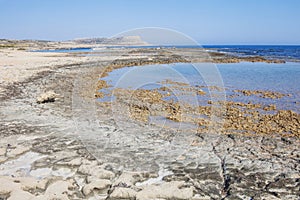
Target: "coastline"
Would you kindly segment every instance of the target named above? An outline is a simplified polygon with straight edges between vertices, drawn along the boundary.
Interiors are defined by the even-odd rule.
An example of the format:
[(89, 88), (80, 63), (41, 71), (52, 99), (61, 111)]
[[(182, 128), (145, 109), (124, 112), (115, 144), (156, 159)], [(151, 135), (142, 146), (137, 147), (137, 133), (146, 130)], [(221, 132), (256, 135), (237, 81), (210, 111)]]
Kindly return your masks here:
[[(149, 56), (149, 50), (137, 50), (126, 57), (127, 51), (118, 49), (109, 56), (80, 57), (75, 54), (61, 54), (37, 53), (18, 51), (7, 52), (1, 49), (1, 72), (2, 88), (1, 109), (1, 133), (4, 134), (1, 140), (1, 173), (8, 168), (13, 168), (5, 174), (1, 174), (0, 183), (0, 197), (20, 197), (24, 199), (45, 198), (85, 199), (101, 195), (105, 198), (113, 199), (128, 198), (145, 199), (162, 197), (168, 199), (242, 198), (244, 196), (271, 199), (297, 199), (299, 192), (297, 184), (299, 178), (299, 139), (277, 136), (252, 136), (209, 134), (202, 134), (198, 136), (191, 134), (189, 140), (169, 145), (170, 138), (173, 142), (179, 141), (187, 136), (178, 134), (173, 138), (172, 132), (126, 119), (118, 119), (120, 124), (114, 124), (109, 108), (104, 105), (95, 113), (91, 113), (89, 107), (95, 99), (96, 81), (105, 68), (108, 71), (130, 65), (141, 65), (155, 63), (169, 63), (188, 60), (163, 51), (157, 53), (157, 59)], [(100, 123), (95, 133), (112, 135), (109, 142), (110, 148), (103, 148), (108, 142), (95, 141), (93, 137), (85, 141), (79, 138), (92, 133), (80, 133), (84, 128), (74, 126), (74, 115), (84, 117), (96, 116)], [(54, 103), (36, 104), (36, 98), (45, 92), (53, 90), (58, 96)], [(170, 171), (169, 175), (163, 175), (162, 179), (149, 185), (141, 185), (137, 184), (159, 176), (158, 172), (164, 169)], [(88, 108), (75, 114), (74, 97), (83, 102), (78, 108)], [(24, 169), (7, 162), (18, 159), (28, 167)], [(137, 133), (140, 137), (140, 143), (130, 143)], [(178, 151), (164, 153), (162, 148), (170, 149), (175, 146)], [(123, 143), (117, 144), (120, 135), (125, 137)], [(112, 61), (116, 62), (114, 68), (106, 68)], [(142, 165), (141, 170), (134, 171), (139, 163)], [(125, 165), (125, 170), (119, 170), (120, 165)], [(158, 166), (155, 160), (161, 161), (162, 166)], [(148, 134), (152, 134), (154, 139), (149, 139)], [(115, 61), (120, 56), (123, 60)], [(24, 160), (31, 160), (27, 165)], [(140, 149), (148, 147), (144, 152)], [(74, 82), (77, 90), (74, 92)], [(128, 144), (132, 145), (129, 149)]]

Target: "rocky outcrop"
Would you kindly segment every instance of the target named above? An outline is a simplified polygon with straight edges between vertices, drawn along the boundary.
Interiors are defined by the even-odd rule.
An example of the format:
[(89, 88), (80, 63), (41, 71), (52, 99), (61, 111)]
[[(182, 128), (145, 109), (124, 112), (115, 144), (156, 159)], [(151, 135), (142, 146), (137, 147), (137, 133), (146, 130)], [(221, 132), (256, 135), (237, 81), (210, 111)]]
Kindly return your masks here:
[(42, 94), (38, 97), (36, 101), (38, 104), (49, 103), (49, 102), (53, 102), (58, 99), (58, 94), (57, 94), (53, 91), (49, 91), (47, 92), (46, 92)]
[(149, 45), (148, 43), (142, 40), (140, 36), (120, 36), (122, 37), (104, 38), (91, 38), (75, 39), (74, 41), (79, 44), (91, 44), (95, 45), (99, 44), (104, 45)]

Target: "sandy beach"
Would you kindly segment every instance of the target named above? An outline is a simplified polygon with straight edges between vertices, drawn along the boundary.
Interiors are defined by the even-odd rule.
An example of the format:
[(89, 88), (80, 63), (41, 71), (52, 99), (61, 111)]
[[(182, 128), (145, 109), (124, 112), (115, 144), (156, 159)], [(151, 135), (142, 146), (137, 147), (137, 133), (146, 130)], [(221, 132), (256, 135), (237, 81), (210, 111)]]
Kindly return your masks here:
[[(127, 66), (143, 66), (144, 64), (198, 62), (230, 63), (247, 61), (280, 63), (282, 60), (269, 60), (262, 57), (245, 57), (241, 58), (212, 52), (209, 56), (206, 51), (194, 49), (126, 49), (122, 48), (106, 49), (93, 55), (78, 53), (35, 52), (13, 48), (0, 48), (0, 135), (0, 199), (18, 200), (41, 199), (135, 199), (139, 200), (160, 199), (190, 199), (194, 200), (215, 199), (299, 199), (299, 174), (300, 168), (299, 161), (300, 149), (298, 124), (290, 129), (296, 131), (292, 138), (277, 134), (272, 135), (264, 134), (257, 135), (211, 132), (207, 133), (182, 130), (178, 129), (174, 130), (153, 125), (145, 121), (145, 112), (155, 112), (161, 109), (150, 106), (156, 103), (166, 107), (166, 112), (173, 114), (170, 118), (178, 121), (177, 111), (168, 109), (169, 103), (163, 102), (151, 90), (147, 95), (147, 101), (139, 100), (144, 91), (136, 97), (135, 108), (132, 116), (123, 115), (127, 102), (126, 91), (121, 91), (120, 102), (112, 113), (112, 105), (96, 102), (97, 92), (103, 85), (98, 85), (98, 79), (110, 71)], [(279, 95), (252, 91), (252, 93), (260, 95)], [(230, 111), (234, 113), (239, 112), (231, 107)], [(59, 43), (50, 48), (60, 48)], [(250, 91), (236, 91), (242, 94)]]

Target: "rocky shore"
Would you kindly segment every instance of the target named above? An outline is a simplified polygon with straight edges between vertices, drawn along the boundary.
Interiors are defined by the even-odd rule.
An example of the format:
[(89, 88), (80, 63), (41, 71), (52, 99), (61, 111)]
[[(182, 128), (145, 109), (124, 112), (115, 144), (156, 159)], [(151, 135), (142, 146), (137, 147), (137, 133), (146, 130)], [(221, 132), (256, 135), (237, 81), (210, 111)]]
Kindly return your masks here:
[[(147, 113), (161, 112), (160, 105), (165, 109), (166, 116), (175, 121), (188, 122), (192, 119), (178, 119), (178, 113), (185, 112), (169, 102), (161, 102), (161, 92), (168, 93), (167, 88), (160, 91), (137, 91), (134, 103), (128, 104), (126, 95), (129, 91), (116, 91), (120, 101), (113, 109), (108, 103), (95, 102), (95, 96), (98, 97), (97, 89), (107, 87), (106, 83), (98, 84), (97, 79), (114, 69), (128, 66), (158, 63), (189, 62), (200, 61), (231, 62), (248, 61), (243, 58), (228, 58), (221, 55), (208, 56), (203, 50), (157, 49), (140, 49), (134, 50), (116, 49), (86, 57), (75, 53), (54, 54), (11, 49), (0, 49), (0, 71), (1, 76), (0, 113), (1, 117), (0, 126), (0, 199), (138, 199), (195, 199), (299, 199), (300, 179), (299, 116), (293, 113), (280, 112), (269, 117), (280, 121), (282, 129), (295, 130), (295, 134), (287, 137), (283, 134), (268, 134), (272, 125), (268, 126), (265, 133), (260, 135), (211, 132), (162, 128), (146, 122)], [(246, 107), (250, 109), (277, 110), (273, 107), (265, 108), (258, 105), (246, 105), (227, 102), (227, 111), (234, 116)], [(242, 115), (239, 119), (227, 117), (228, 128), (238, 129), (249, 119)], [(280, 94), (273, 94), (257, 91), (252, 95), (280, 98)], [(209, 108), (200, 107), (195, 111), (209, 114)], [(248, 91), (235, 91), (241, 95), (248, 95)], [(126, 116), (128, 105), (133, 117)], [(177, 84), (172, 84), (176, 87), (182, 87)]]

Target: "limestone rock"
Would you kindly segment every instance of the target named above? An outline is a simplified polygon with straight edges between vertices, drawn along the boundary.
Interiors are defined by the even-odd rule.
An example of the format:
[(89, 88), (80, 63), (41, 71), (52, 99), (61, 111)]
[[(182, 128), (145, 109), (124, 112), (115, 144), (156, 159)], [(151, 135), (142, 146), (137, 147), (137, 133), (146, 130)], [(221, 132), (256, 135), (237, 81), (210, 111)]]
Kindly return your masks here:
[(114, 186), (119, 185), (126, 185), (127, 187), (134, 186), (136, 182), (140, 181), (141, 179), (141, 175), (139, 173), (129, 172), (123, 172), (114, 183)]
[(193, 188), (180, 188), (184, 185), (184, 181), (172, 181), (174, 182), (170, 182), (164, 183), (160, 185), (150, 185), (146, 186), (143, 190), (137, 193), (136, 199), (139, 200), (145, 200), (164, 199), (191, 199), (193, 196)]
[(26, 200), (30, 200), (34, 198), (34, 194), (33, 196), (31, 193), (23, 191), (24, 190), (14, 190), (16, 191), (12, 191), (10, 194), (10, 198), (9, 196), (8, 200), (21, 200), (19, 199)]
[(17, 145), (17, 146), (9, 148), (8, 150), (7, 148), (7, 157), (15, 157), (24, 153), (30, 150), (30, 147), (29, 146), (25, 147), (27, 146), (23, 146)]
[(6, 153), (6, 148), (2, 147), (0, 147), (0, 156), (4, 156)]
[(55, 182), (49, 186), (43, 195), (38, 196), (32, 199), (35, 200), (54, 199), (67, 200), (69, 199), (68, 195), (72, 195), (74, 193), (71, 191), (74, 187), (73, 183), (71, 180), (67, 181), (61, 181), (61, 180)]
[(47, 92), (46, 92), (42, 94), (37, 98), (36, 102), (40, 104), (42, 103), (46, 103), (53, 102), (56, 100), (57, 100), (58, 96), (58, 94), (57, 94), (53, 91), (49, 91)]
[(130, 200), (134, 200), (136, 197), (137, 192), (134, 190), (130, 188), (118, 187), (116, 187), (110, 195), (109, 198), (109, 200), (119, 200), (123, 199)]
[(98, 193), (102, 193), (106, 192), (111, 184), (111, 181), (104, 179), (97, 179), (99, 180), (94, 180), (90, 183), (84, 186), (83, 189), (83, 194), (87, 196), (88, 195), (92, 193), (94, 189), (96, 189), (100, 192)]
[(111, 179), (115, 177), (114, 173), (110, 171), (104, 169), (99, 166), (94, 165), (96, 164), (88, 165), (83, 164), (79, 167), (78, 172), (79, 172), (83, 174), (90, 175), (91, 175), (100, 179)]
[(17, 177), (15, 181), (16, 182), (20, 182), (21, 186), (22, 185), (21, 187), (23, 190), (28, 191), (34, 189), (38, 189), (45, 190), (48, 182), (48, 180), (44, 179), (38, 180), (40, 179), (36, 179), (32, 177)]
[(0, 196), (9, 196), (10, 193), (15, 190), (19, 190), (19, 184), (12, 181), (12, 179), (8, 177), (1, 176), (0, 179)]

